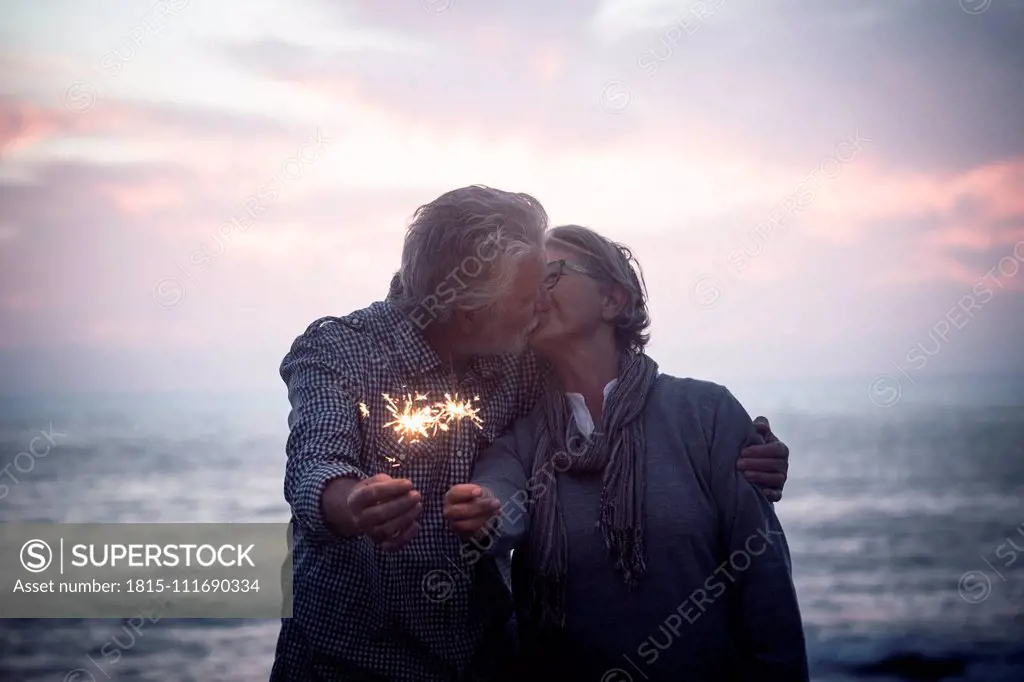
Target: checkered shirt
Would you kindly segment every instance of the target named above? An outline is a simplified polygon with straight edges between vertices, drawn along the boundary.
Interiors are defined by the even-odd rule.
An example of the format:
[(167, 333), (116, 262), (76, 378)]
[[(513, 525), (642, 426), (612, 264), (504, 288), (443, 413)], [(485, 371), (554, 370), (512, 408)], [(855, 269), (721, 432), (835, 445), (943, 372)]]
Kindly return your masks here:
[[(283, 620), (272, 680), (324, 679), (463, 680), (477, 674), (473, 657), (491, 632), (507, 623), (512, 610), (507, 585), (493, 560), (467, 556), (466, 547), (448, 528), (442, 516), (443, 496), (452, 485), (469, 481), (476, 456), (533, 407), (539, 388), (539, 365), (533, 355), (478, 358), (460, 382), (416, 329), (386, 300), (340, 318), (329, 317), (314, 321), (294, 343), (280, 366), (291, 404), (284, 491), (293, 513), (293, 618)], [(423, 498), (419, 535), (401, 551), (387, 554), (366, 538), (338, 538), (324, 524), (320, 497), (328, 481), (337, 477), (365, 478), (380, 473), (410, 479)], [(442, 399), (445, 392), (479, 400), (481, 427), (465, 421), (418, 443), (401, 442), (391, 427), (383, 393), (399, 403), (408, 394), (427, 394), (430, 401)]]

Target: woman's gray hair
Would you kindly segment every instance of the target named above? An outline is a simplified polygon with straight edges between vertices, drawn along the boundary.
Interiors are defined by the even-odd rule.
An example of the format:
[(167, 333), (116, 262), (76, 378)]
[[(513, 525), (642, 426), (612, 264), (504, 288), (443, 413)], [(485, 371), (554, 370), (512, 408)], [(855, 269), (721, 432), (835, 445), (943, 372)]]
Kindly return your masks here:
[(455, 309), (479, 309), (488, 307), (503, 299), (516, 274), (516, 265), (526, 255), (540, 248), (548, 225), (547, 213), (538, 200), (528, 194), (508, 192), (480, 185), (474, 185), (450, 191), (416, 210), (405, 237), (400, 270), (390, 296), (396, 308), (410, 315), (418, 307), (423, 308), (428, 318), (447, 321)]
[(586, 268), (594, 278), (606, 285), (617, 285), (623, 289), (627, 297), (622, 311), (614, 321), (619, 349), (641, 353), (650, 339), (650, 318), (647, 306), (647, 291), (642, 269), (639, 262), (629, 247), (606, 238), (591, 229), (577, 225), (562, 225), (549, 230), (546, 237), (546, 243), (560, 245), (581, 257), (580, 265)]

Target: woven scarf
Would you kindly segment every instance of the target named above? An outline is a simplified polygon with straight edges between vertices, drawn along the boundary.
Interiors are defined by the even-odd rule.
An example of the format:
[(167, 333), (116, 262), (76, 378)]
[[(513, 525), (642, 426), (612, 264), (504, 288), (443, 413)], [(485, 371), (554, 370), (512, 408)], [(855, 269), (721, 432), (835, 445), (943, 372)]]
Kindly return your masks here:
[(528, 542), (532, 611), (544, 626), (564, 627), (566, 584), (568, 565), (568, 542), (557, 490), (557, 477), (601, 473), (603, 486), (599, 511), (599, 525), (610, 559), (628, 586), (635, 587), (645, 571), (644, 530), (646, 483), (645, 439), (642, 414), (658, 372), (658, 365), (646, 355), (627, 352), (620, 358), (620, 376), (603, 405), (601, 423), (589, 439), (582, 437), (571, 417), (571, 407), (558, 379), (550, 376), (545, 388), (535, 434), (536, 449), (531, 480), (545, 480), (545, 486), (531, 486), (531, 529)]

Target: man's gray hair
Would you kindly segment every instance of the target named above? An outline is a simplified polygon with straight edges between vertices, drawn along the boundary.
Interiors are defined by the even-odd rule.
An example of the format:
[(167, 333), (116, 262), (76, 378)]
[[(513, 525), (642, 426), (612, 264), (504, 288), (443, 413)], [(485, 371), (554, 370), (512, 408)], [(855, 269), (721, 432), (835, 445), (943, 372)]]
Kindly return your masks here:
[(397, 285), (390, 296), (396, 308), (411, 315), (417, 307), (424, 309), (418, 316), (447, 321), (455, 309), (480, 309), (493, 305), (504, 297), (517, 272), (516, 265), (526, 255), (540, 249), (548, 223), (547, 213), (538, 200), (528, 194), (508, 192), (480, 185), (474, 185), (450, 191), (417, 209), (406, 234)]
[(570, 250), (581, 258), (581, 263), (600, 283), (622, 287), (627, 297), (623, 310), (615, 321), (616, 336), (620, 349), (636, 352), (642, 352), (649, 340), (650, 318), (647, 305), (647, 292), (642, 269), (639, 262), (629, 247), (606, 238), (591, 229), (577, 225), (562, 225), (548, 231), (546, 239), (549, 244), (556, 244)]

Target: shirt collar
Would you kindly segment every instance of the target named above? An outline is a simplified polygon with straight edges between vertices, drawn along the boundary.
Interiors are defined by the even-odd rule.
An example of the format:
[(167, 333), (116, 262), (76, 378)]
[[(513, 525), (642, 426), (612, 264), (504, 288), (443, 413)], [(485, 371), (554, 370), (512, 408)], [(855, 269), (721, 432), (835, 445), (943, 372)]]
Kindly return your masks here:
[[(608, 396), (617, 383), (619, 378), (615, 378), (608, 382), (603, 389), (603, 398), (607, 401)], [(566, 392), (566, 397), (567, 395), (571, 401), (578, 401), (585, 406), (585, 399), (583, 395), (579, 393)]]

